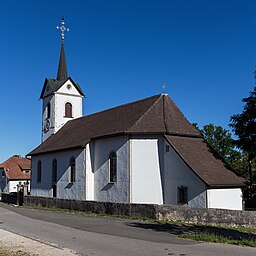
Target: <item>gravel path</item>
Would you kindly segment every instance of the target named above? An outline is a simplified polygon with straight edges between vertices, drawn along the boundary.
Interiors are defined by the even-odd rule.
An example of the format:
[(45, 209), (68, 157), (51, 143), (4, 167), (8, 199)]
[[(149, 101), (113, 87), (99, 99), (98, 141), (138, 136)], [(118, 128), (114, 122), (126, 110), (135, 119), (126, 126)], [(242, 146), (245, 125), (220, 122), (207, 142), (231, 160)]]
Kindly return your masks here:
[(47, 243), (42, 242), (44, 241), (39, 241), (27, 238), (13, 233), (2, 229), (0, 229), (0, 248), (2, 248), (7, 251), (12, 252), (25, 252), (32, 256), (65, 256), (72, 256), (77, 255), (76, 253), (66, 248), (61, 248), (56, 245)]

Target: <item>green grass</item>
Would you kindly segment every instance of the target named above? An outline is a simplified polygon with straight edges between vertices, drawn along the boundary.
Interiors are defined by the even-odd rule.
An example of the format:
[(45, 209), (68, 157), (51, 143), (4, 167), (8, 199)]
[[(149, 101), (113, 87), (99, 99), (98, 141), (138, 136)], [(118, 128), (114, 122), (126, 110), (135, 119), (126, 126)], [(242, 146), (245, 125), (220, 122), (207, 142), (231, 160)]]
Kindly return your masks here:
[(242, 239), (244, 238), (238, 239), (234, 239), (219, 235), (207, 233), (202, 233), (198, 234), (193, 233), (189, 234), (184, 234), (178, 235), (178, 237), (200, 241), (216, 243), (224, 243), (238, 245), (253, 247), (256, 247), (256, 240), (254, 239)]

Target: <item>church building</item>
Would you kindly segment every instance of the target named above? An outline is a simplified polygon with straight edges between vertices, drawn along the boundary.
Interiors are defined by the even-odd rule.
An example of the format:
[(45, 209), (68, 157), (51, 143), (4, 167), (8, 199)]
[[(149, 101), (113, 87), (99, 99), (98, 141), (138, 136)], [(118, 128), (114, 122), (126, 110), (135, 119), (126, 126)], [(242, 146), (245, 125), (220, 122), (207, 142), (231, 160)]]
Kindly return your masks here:
[(82, 116), (82, 98), (84, 94), (80, 86), (68, 76), (64, 47), (64, 19), (61, 50), (57, 75), (56, 79), (46, 78), (40, 97), (43, 101), (42, 128), (42, 143), (30, 153), (32, 164), (31, 195), (34, 196), (81, 200), (88, 200), (104, 202), (187, 205), (199, 208), (221, 208), (242, 210), (242, 194), (241, 190), (244, 180), (236, 175), (216, 153), (207, 145), (199, 132), (185, 117), (169, 96), (165, 94), (157, 95), (85, 116)]

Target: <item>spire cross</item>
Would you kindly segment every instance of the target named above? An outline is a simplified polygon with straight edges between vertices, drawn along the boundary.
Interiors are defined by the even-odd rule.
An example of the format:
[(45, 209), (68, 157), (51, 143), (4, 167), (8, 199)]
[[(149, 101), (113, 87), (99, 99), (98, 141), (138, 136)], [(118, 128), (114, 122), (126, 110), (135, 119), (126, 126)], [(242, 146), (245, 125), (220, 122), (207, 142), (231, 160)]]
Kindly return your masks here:
[(64, 42), (64, 34), (66, 30), (68, 33), (69, 29), (70, 28), (67, 28), (63, 25), (65, 25), (64, 18), (62, 18), (61, 26), (56, 26), (56, 29), (60, 29), (61, 31), (61, 37)]

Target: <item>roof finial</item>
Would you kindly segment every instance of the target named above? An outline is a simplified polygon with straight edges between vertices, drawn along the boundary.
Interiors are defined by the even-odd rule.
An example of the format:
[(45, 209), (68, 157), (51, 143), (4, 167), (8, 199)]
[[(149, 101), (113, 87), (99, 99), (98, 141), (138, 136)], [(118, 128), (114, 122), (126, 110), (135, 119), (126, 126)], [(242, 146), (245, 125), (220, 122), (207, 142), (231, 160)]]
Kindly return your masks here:
[(163, 95), (164, 94), (167, 92), (165, 91), (166, 87), (165, 82), (162, 87), (163, 91)]
[(61, 37), (63, 42), (64, 40), (64, 35), (65, 31), (69, 31), (69, 28), (67, 28), (63, 25), (65, 25), (64, 18), (63, 16), (62, 19), (61, 26), (56, 26), (56, 28), (61, 30)]

